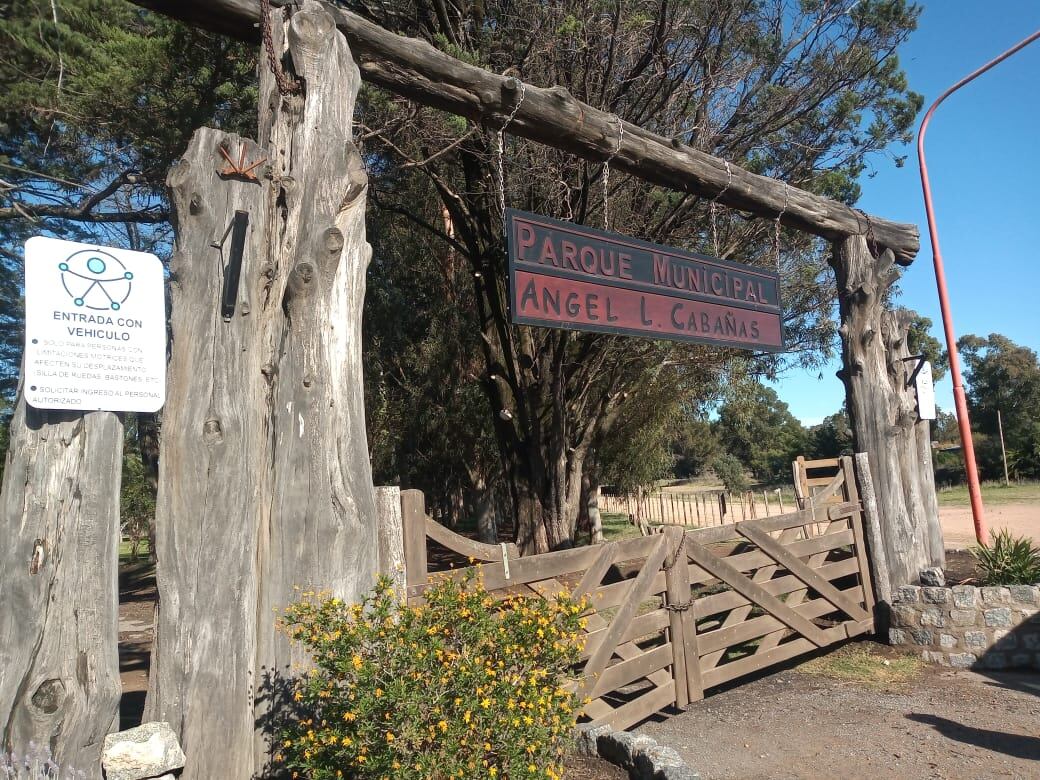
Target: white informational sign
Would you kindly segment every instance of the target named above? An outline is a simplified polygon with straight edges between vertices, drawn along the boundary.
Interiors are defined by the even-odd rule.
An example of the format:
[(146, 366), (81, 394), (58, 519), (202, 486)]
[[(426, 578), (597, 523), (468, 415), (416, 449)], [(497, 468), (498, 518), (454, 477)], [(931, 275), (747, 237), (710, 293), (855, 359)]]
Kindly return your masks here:
[(161, 409), (165, 399), (166, 350), (166, 321), (163, 266), (152, 254), (34, 236), (25, 244), (25, 348), (24, 391), (27, 402), (35, 408), (153, 412)]
[(931, 364), (927, 361), (923, 361), (920, 368), (915, 377), (915, 384), (917, 397), (919, 416), (921, 420), (936, 420), (935, 396)]

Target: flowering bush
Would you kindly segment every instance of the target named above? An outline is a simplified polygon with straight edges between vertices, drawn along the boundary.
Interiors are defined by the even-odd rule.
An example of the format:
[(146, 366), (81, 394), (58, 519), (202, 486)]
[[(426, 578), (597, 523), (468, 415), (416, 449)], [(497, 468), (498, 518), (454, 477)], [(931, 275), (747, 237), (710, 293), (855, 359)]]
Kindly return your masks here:
[(461, 581), (446, 579), (426, 590), (424, 604), (410, 607), (400, 603), (385, 579), (361, 605), (347, 605), (339, 599), (308, 594), (287, 609), (282, 626), (291, 639), (306, 646), (316, 666), (298, 680), (294, 696), (302, 714), (280, 735), (278, 757), (299, 778), (560, 778), (566, 742), (575, 722), (578, 704), (566, 685), (583, 643), (583, 605), (563, 596), (554, 600), (514, 597), (496, 601), (472, 574)]

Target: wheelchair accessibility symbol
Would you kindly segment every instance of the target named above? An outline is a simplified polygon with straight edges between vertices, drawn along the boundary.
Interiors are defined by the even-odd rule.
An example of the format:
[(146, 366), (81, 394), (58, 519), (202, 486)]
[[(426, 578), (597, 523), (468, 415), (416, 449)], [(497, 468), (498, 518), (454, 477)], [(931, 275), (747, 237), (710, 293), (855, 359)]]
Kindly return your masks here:
[(76, 306), (98, 311), (118, 311), (129, 297), (132, 289), (133, 274), (119, 259), (108, 253), (97, 249), (77, 251), (58, 264), (64, 288)]

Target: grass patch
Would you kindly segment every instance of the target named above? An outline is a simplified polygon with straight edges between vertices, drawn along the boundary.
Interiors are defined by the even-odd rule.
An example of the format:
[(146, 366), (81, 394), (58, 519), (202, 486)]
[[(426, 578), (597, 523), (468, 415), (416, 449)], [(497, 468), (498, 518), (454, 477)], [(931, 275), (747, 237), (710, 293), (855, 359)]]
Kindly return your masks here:
[[(1040, 482), (1016, 482), (1006, 485), (1002, 482), (989, 482), (982, 485), (982, 491), (984, 503), (997, 505), (1014, 503), (1035, 504), (1040, 508)], [(940, 488), (937, 495), (940, 506), (969, 506), (970, 502), (966, 484), (959, 486)]]
[[(132, 562), (131, 556), (132, 546), (131, 542), (124, 540), (119, 543), (119, 559), (121, 564), (126, 564)], [(147, 560), (149, 553), (149, 546), (147, 540), (142, 540), (138, 548), (138, 560)]]
[(883, 655), (874, 651), (868, 643), (850, 643), (833, 651), (812, 659), (797, 667), (797, 671), (807, 674), (816, 675), (853, 683), (876, 689), (900, 688), (909, 684), (919, 675), (924, 665), (923, 661), (912, 655)]
[(639, 531), (637, 527), (631, 523), (627, 515), (619, 513), (601, 512), (601, 521), (603, 530), (604, 540), (608, 542), (639, 536)]

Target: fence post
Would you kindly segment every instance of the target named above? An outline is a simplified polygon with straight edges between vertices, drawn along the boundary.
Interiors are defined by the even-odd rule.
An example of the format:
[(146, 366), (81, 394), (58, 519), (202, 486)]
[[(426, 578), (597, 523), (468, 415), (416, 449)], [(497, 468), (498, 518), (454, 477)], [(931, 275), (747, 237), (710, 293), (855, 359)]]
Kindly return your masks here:
[(703, 697), (703, 690), (694, 616), (691, 610), (692, 598), (687, 555), (685, 550), (686, 532), (683, 528), (670, 527), (665, 529), (668, 551), (665, 559), (666, 595), (665, 605), (669, 615), (669, 625), (673, 656), (673, 676), (675, 683), (676, 706), (681, 708)]
[(399, 599), (405, 600), (407, 596), (407, 583), (405, 573), (404, 538), (402, 512), (401, 489), (396, 486), (380, 486), (375, 488), (375, 498), (378, 517), (379, 568), (381, 573), (392, 579), (394, 590)]
[(424, 496), (421, 490), (410, 489), (400, 491), (403, 534), (406, 581), (409, 590), (412, 586), (425, 584), (427, 579), (426, 518)]
[(865, 530), (875, 590), (879, 602), (891, 605), (892, 591), (889, 566), (881, 530), (880, 515), (869, 463), (868, 453), (861, 452), (854, 455), (855, 470), (860, 492), (865, 520)]

